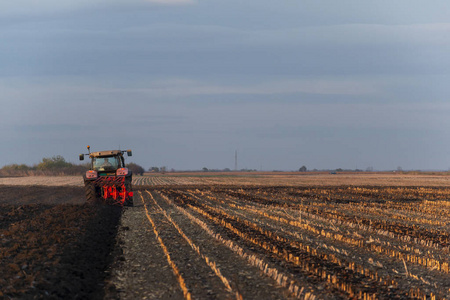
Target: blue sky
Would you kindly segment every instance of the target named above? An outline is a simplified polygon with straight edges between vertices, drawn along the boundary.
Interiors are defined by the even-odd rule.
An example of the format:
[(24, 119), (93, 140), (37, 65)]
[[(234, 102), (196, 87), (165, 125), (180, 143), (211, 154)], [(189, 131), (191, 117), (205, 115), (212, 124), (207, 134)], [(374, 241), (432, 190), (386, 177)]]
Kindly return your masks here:
[(179, 170), (210, 168), (234, 168), (234, 151), (238, 151), (238, 167), (268, 170), (296, 170), (304, 164), (310, 169), (340, 168), (411, 169), (448, 169), (450, 165), (449, 146), (450, 21), (448, 0), (428, 2), (414, 0), (361, 2), (357, 1), (218, 1), (184, 0), (162, 1), (137, 0), (43, 1), (22, 0), (0, 3), (0, 125), (3, 144), (0, 166), (12, 163), (36, 164), (44, 157), (61, 155), (73, 163), (89, 143), (94, 150), (133, 148), (133, 161), (146, 167), (165, 166)]

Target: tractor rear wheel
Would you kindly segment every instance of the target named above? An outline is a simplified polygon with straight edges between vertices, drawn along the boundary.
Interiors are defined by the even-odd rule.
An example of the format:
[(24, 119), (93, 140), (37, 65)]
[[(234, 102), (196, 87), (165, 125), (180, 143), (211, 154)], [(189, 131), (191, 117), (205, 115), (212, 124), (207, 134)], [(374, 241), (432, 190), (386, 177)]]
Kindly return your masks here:
[(85, 192), (86, 202), (91, 204), (98, 203), (97, 189), (93, 181), (85, 181)]
[[(124, 206), (134, 207), (132, 206), (134, 206), (133, 201), (133, 197), (127, 197), (125, 201)], [(127, 182), (126, 181), (125, 186), (127, 192), (131, 192), (132, 190), (132, 186), (131, 182)]]

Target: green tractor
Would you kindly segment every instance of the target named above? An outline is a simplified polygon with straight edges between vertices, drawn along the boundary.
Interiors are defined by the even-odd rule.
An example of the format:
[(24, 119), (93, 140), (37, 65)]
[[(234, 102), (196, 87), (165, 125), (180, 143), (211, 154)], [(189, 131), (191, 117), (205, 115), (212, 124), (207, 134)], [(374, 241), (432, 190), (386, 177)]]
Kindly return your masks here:
[(112, 205), (127, 206), (133, 206), (132, 177), (132, 172), (125, 167), (124, 153), (126, 152), (128, 156), (132, 156), (132, 151), (128, 150), (124, 151), (120, 150), (114, 150), (94, 152), (90, 153), (90, 146), (87, 147), (89, 154), (80, 154), (78, 159), (83, 160), (85, 156), (89, 156), (91, 160), (90, 168), (83, 177), (84, 181), (86, 200), (90, 203), (104, 203)]

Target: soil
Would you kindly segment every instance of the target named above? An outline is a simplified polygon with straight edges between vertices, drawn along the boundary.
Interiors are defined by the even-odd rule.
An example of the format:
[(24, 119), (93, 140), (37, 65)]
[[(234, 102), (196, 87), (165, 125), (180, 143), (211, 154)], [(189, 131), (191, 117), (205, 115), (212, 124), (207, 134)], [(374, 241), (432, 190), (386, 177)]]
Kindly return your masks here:
[[(59, 185), (0, 185), (0, 298), (9, 299), (293, 299), (362, 299), (366, 298), (395, 299), (425, 298), (450, 299), (449, 253), (450, 249), (450, 192), (446, 187), (426, 186), (319, 186), (314, 187), (269, 185), (267, 181), (259, 185), (238, 185), (225, 179), (222, 184), (144, 185), (135, 187), (134, 207), (121, 207), (85, 204), (83, 187), (61, 179)], [(141, 179), (142, 184), (150, 183)]]
[(121, 212), (119, 207), (85, 205), (83, 198), (83, 189), (74, 187), (26, 187), (0, 186), (1, 203), (0, 232), (1, 241), (0, 248), (0, 298), (11, 299), (59, 299), (63, 298), (78, 299), (93, 298), (102, 299), (105, 293), (104, 284), (107, 273), (105, 273), (113, 259), (116, 234)]
[(34, 186), (76, 186), (83, 187), (83, 181), (82, 176), (26, 176), (24, 177), (0, 177), (0, 185), (27, 186), (25, 187)]

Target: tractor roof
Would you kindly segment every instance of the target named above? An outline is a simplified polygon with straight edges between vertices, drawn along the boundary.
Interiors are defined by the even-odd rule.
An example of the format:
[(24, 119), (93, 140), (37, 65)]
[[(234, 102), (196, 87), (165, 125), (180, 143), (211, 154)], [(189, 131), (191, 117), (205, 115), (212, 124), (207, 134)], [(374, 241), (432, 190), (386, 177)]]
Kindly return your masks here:
[(122, 155), (122, 151), (120, 150), (108, 150), (106, 151), (93, 152), (88, 156), (93, 157), (100, 157), (111, 156)]

